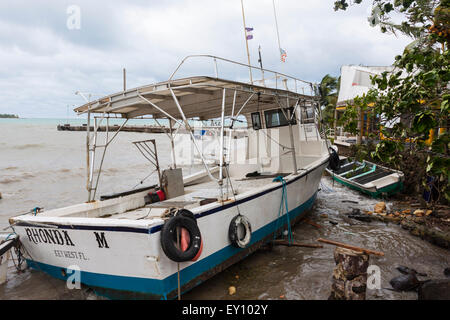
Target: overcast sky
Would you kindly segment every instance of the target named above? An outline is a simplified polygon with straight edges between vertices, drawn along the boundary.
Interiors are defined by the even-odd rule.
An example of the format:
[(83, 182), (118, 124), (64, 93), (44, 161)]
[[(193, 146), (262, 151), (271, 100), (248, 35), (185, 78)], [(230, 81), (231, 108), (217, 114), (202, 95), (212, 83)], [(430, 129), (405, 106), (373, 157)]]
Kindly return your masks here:
[[(247, 60), (240, 0), (178, 0), (150, 1), (138, 0), (130, 1), (38, 0), (1, 0), (0, 5), (0, 113), (15, 113), (22, 117), (65, 118), (67, 114), (67, 106), (80, 105), (84, 102), (75, 92), (79, 91), (93, 94), (97, 97), (122, 90), (122, 68), (127, 68), (127, 87), (131, 88), (167, 79), (183, 57), (193, 54), (210, 54), (246, 63)], [(249, 43), (252, 64), (257, 65), (258, 45), (261, 45), (264, 67), (317, 83), (327, 73), (338, 77), (342, 64), (389, 65), (410, 41), (408, 38), (382, 34), (378, 27), (372, 28), (367, 21), (370, 1), (365, 1), (362, 6), (355, 6), (346, 11), (334, 12), (333, 7), (334, 0), (275, 0), (281, 42), (281, 46), (287, 53), (287, 63), (280, 62), (272, 4), (272, 0), (244, 0), (247, 27), (254, 27), (253, 38)], [(187, 67), (180, 75), (212, 74), (212, 64)], [(67, 24), (74, 26), (73, 13), (66, 13), (71, 4), (80, 7), (80, 29), (69, 29)], [(227, 71), (225, 66), (220, 66), (219, 72)]]

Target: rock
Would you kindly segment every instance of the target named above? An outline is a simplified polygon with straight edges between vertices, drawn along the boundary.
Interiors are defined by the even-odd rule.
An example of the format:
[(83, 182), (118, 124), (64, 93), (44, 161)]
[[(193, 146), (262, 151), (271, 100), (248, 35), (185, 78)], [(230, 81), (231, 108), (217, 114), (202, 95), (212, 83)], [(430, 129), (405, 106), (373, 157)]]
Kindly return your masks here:
[(425, 222), (425, 218), (421, 216), (416, 216), (418, 217), (414, 217), (413, 221), (416, 223), (420, 224), (424, 224)]
[(350, 218), (351, 218), (361, 221), (366, 222), (370, 222), (373, 220), (370, 217), (370, 216), (362, 214), (352, 214), (347, 216)]
[(427, 216), (431, 215), (433, 211), (431, 210), (427, 210), (425, 213), (426, 217)]
[(419, 288), (418, 293), (418, 300), (450, 300), (450, 279), (444, 279), (440, 280), (432, 280), (425, 283)]
[(401, 273), (404, 274), (408, 274), (413, 273), (418, 275), (419, 276), (427, 277), (427, 274), (423, 273), (420, 273), (415, 270), (405, 266), (399, 266), (395, 268)]
[(449, 211), (450, 210), (435, 210), (434, 212), (433, 210), (432, 216), (436, 217), (437, 218), (448, 218), (450, 216)]
[(416, 216), (421, 217), (425, 215), (425, 211), (420, 209), (416, 210), (415, 210), (413, 214)]
[(229, 293), (229, 295), (234, 295), (236, 292), (236, 288), (234, 286), (230, 286), (228, 289)]
[(420, 281), (418, 280), (415, 272), (410, 272), (410, 273), (398, 276), (391, 279), (389, 283), (391, 284), (392, 288), (396, 291), (409, 291), (414, 290), (420, 285)]
[(450, 277), (450, 268), (445, 268), (444, 271), (444, 275), (448, 277)]
[(409, 209), (405, 209), (407, 210), (403, 210), (402, 213), (403, 214), (410, 214), (411, 212), (411, 210)]
[(321, 214), (320, 217), (324, 218), (328, 218), (328, 214)]
[(374, 207), (374, 212), (379, 213), (381, 213), (385, 211), (386, 210), (386, 206), (385, 202), (381, 202), (377, 203)]

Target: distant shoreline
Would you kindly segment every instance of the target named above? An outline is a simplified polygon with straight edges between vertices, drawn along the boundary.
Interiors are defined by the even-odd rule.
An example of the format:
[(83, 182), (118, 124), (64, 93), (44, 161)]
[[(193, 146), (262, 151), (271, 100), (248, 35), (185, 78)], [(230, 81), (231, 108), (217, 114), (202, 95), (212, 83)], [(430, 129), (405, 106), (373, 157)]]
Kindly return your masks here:
[(10, 114), (0, 114), (0, 118), (12, 118), (19, 119), (19, 116), (18, 115)]

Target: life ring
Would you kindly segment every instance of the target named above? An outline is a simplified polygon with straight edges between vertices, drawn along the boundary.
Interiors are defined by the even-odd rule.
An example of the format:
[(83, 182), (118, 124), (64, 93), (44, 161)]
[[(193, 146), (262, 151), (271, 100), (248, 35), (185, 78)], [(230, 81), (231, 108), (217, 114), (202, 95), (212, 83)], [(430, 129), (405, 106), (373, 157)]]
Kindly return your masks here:
[(339, 156), (335, 149), (330, 147), (329, 150), (330, 150), (329, 167), (331, 170), (335, 171), (339, 169), (340, 167), (340, 161)]
[[(229, 227), (229, 239), (234, 246), (240, 248), (244, 248), (250, 243), (251, 237), (251, 225), (249, 221), (245, 216), (241, 215), (236, 215), (231, 221)], [(239, 229), (240, 225), (243, 228), (244, 234), (242, 235), (239, 234)]]
[[(196, 259), (200, 256), (202, 248), (202, 241), (201, 234), (196, 221), (194, 215), (190, 216), (188, 215), (189, 211), (184, 209), (185, 213), (181, 212), (165, 222), (161, 230), (161, 247), (168, 258), (176, 262), (182, 262)], [(177, 248), (177, 228), (180, 228), (180, 240), (181, 248)]]

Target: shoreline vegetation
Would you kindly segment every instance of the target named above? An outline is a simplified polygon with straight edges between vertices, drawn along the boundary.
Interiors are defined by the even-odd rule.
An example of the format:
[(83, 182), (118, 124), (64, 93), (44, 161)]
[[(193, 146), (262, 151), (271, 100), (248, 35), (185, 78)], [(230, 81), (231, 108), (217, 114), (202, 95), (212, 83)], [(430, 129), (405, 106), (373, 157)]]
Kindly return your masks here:
[[(450, 81), (450, 71), (448, 64), (450, 53), (448, 45), (450, 40), (450, 4), (448, 0), (432, 0), (426, 1), (412, 0), (404, 1), (390, 0), (386, 1), (372, 0), (373, 8), (369, 21), (374, 25), (378, 25), (382, 33), (395, 34), (400, 33), (411, 38), (412, 42), (396, 57), (393, 63), (394, 71), (371, 77), (371, 89), (364, 94), (354, 97), (352, 101), (348, 101), (343, 114), (334, 124), (342, 126), (345, 132), (357, 137), (356, 142), (350, 155), (358, 160), (366, 160), (402, 171), (405, 175), (403, 195), (416, 197), (427, 209), (439, 205), (450, 206), (450, 133), (449, 129), (450, 101), (450, 91), (448, 85)], [(343, 10), (362, 3), (362, 1), (335, 0), (335, 11)], [(333, 89), (337, 80), (324, 78), (323, 87)], [(335, 111), (337, 106), (332, 97), (328, 97), (328, 111)], [(367, 122), (364, 122), (364, 116), (368, 119), (373, 118), (371, 130)], [(402, 19), (398, 23), (392, 18), (397, 15)], [(374, 124), (377, 117), (379, 124)]]
[(13, 118), (18, 119), (19, 117), (18, 115), (12, 114), (0, 114), (0, 118)]

